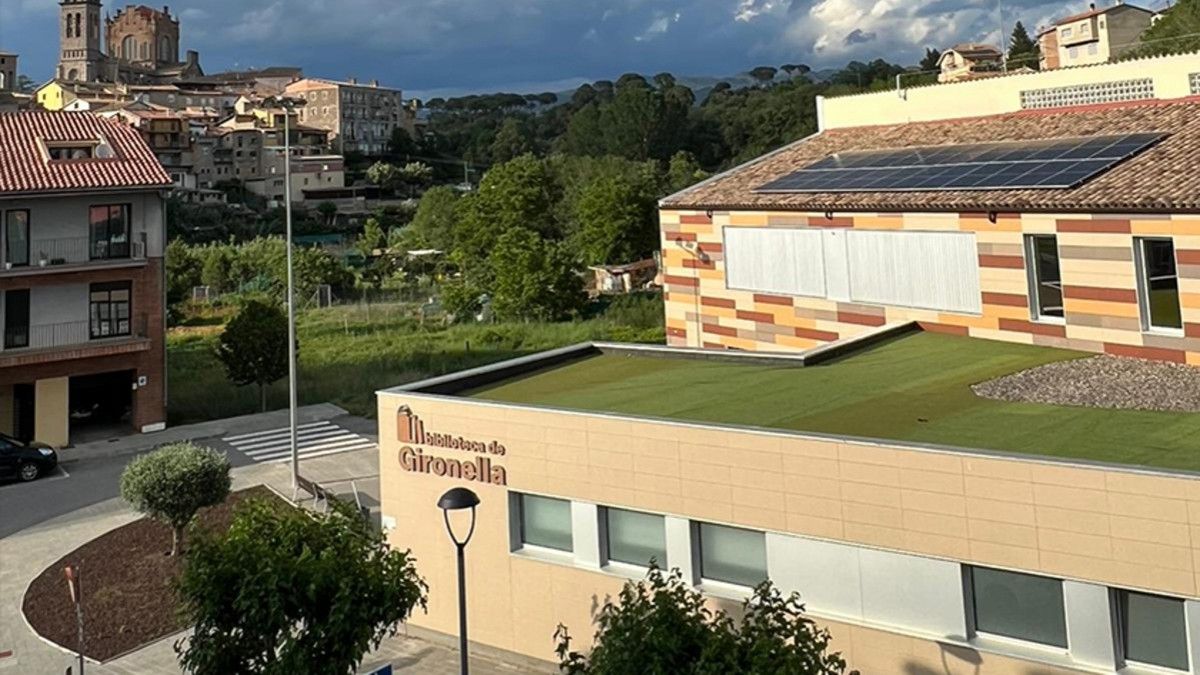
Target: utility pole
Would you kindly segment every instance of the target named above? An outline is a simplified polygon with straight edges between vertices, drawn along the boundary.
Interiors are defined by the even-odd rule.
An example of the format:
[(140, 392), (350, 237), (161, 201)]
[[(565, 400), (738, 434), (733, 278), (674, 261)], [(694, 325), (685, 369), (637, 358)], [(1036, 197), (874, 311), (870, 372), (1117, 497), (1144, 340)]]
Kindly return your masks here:
[(1007, 73), (1008, 69), (1008, 65), (1007, 46), (1005, 38), (1005, 26), (1003, 6), (1003, 0), (997, 0), (997, 4), (999, 19), (999, 46), (1001, 54), (1002, 71)]

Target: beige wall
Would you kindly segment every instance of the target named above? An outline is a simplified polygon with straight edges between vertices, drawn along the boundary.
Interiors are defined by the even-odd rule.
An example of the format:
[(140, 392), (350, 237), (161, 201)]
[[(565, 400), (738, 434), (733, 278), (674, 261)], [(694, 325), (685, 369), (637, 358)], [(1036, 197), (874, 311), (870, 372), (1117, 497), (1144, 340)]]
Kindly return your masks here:
[(40, 380), (35, 383), (35, 415), (34, 438), (39, 441), (61, 449), (69, 443), (69, 377), (60, 377)]
[[(413, 623), (448, 633), (457, 632), (453, 556), (435, 501), (448, 488), (464, 484), (480, 494), (479, 523), (468, 551), (468, 595), (472, 640), (550, 660), (554, 627), (563, 621), (584, 648), (593, 630), (590, 612), (620, 588), (624, 578), (570, 562), (548, 562), (510, 551), (507, 490), (541, 494), (952, 561), (959, 561), (1191, 598), (1197, 597), (1200, 550), (1200, 479), (1143, 472), (870, 443), (541, 410), (434, 396), (380, 393), (379, 400), (381, 507), (385, 522), (395, 519), (389, 541), (398, 548), (411, 548), (430, 587), (429, 613), (414, 616)], [(825, 621), (835, 633), (834, 646), (866, 675), (902, 672), (1049, 673), (1063, 671), (972, 649), (960, 637), (905, 634), (902, 630)], [(430, 431), (505, 445), (506, 455), (489, 457), (507, 470), (507, 487), (402, 470), (396, 418), (399, 406), (408, 405)], [(464, 451), (422, 446), (425, 454), (464, 461), (476, 456)]]
[(1162, 100), (1190, 96), (1189, 75), (1200, 71), (1200, 54), (1187, 54), (1133, 60), (1124, 62), (1054, 70), (969, 81), (907, 88), (898, 92), (893, 89), (873, 93), (817, 99), (821, 129), (828, 129), (983, 116), (1020, 111), (1022, 91), (1092, 83), (1100, 83), (1150, 77), (1154, 80), (1154, 97)]

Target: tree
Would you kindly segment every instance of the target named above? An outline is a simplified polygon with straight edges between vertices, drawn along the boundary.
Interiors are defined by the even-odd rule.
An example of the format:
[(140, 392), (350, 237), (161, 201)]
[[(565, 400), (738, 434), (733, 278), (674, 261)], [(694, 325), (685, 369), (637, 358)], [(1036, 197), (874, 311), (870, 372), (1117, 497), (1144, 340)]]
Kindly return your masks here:
[(179, 555), (183, 546), (184, 531), (199, 509), (223, 502), (228, 495), (231, 483), (229, 462), (224, 454), (186, 442), (170, 444), (135, 459), (125, 468), (121, 478), (120, 492), (123, 499), (139, 512), (172, 527), (172, 544), (171, 555)]
[(288, 330), (287, 317), (277, 305), (255, 300), (251, 300), (245, 304), (220, 335), (216, 348), (216, 354), (225, 368), (228, 379), (238, 386), (256, 384), (259, 389), (261, 411), (267, 411), (267, 386), (288, 374)]
[(378, 185), (381, 189), (390, 193), (395, 191), (402, 185), (404, 180), (402, 176), (400, 168), (393, 164), (381, 161), (378, 161), (369, 167), (366, 172), (367, 179), (373, 184)]
[(327, 229), (332, 229), (336, 223), (338, 212), (338, 207), (333, 201), (322, 201), (317, 205), (316, 210), (321, 217), (324, 225)]
[(409, 162), (398, 170), (399, 183), (404, 187), (406, 196), (411, 197), (419, 193), (430, 184), (433, 178), (433, 169), (422, 162)]
[(37, 83), (34, 79), (22, 74), (17, 76), (16, 88), (18, 92), (25, 94), (30, 94), (34, 93), (37, 87)]
[(760, 66), (754, 68), (749, 71), (750, 76), (760, 83), (763, 83), (772, 81), (778, 72), (776, 68), (769, 66)]
[(201, 274), (202, 264), (191, 248), (180, 239), (176, 238), (168, 244), (165, 254), (165, 270), (167, 289), (167, 300), (169, 305), (175, 305), (184, 301), (190, 297), (193, 287), (201, 284)]
[(200, 249), (201, 270), (200, 277), (201, 283), (217, 293), (221, 293), (233, 290), (233, 285), (231, 276), (233, 265), (233, 252), (230, 246), (226, 245), (213, 244)]
[(1009, 68), (1027, 67), (1035, 70), (1040, 68), (1040, 47), (1030, 36), (1022, 23), (1017, 20), (1011, 35), (1007, 57)]
[(531, 146), (519, 118), (509, 117), (504, 120), (491, 145), (491, 156), (493, 161), (499, 163), (506, 162), (532, 150)]
[(419, 607), (425, 608), (427, 587), (419, 575), (410, 552), (391, 549), (382, 535), (349, 506), (334, 501), (331, 512), (318, 514), (275, 503), (252, 500), (238, 507), (228, 533), (205, 532), (195, 538), (178, 587), (187, 620), (195, 626), (192, 636), (175, 644), (182, 668), (193, 675), (322, 673), (345, 675), (353, 673), (365, 654), (376, 647)]
[(435, 186), (423, 194), (411, 223), (404, 231), (406, 244), (410, 248), (424, 249), (430, 248), (448, 252), (454, 244), (454, 228), (459, 216), (459, 206), (460, 196), (457, 190), (448, 186)]
[(935, 48), (927, 47), (924, 56), (919, 64), (919, 69), (924, 73), (939, 70), (939, 63), (941, 56), (941, 52)]
[(847, 666), (838, 653), (829, 653), (831, 635), (804, 615), (804, 608), (796, 593), (785, 599), (768, 581), (761, 584), (744, 604), (744, 616), (739, 623), (723, 611), (708, 610), (704, 596), (684, 581), (678, 569), (667, 575), (652, 565), (645, 580), (626, 582), (616, 602), (610, 600), (598, 611), (593, 649), (587, 655), (570, 650), (571, 637), (566, 627), (561, 624), (555, 634), (561, 672), (567, 675), (623, 675), (627, 673), (669, 673), (673, 675), (719, 675), (730, 672), (745, 675), (779, 675), (797, 673), (808, 675), (841, 675)]
[(576, 264), (564, 247), (556, 242), (546, 241), (535, 232), (519, 227), (507, 231), (498, 238), (490, 260), (494, 273), (492, 307), (498, 319), (516, 321), (555, 321), (569, 318), (581, 308), (586, 299), (582, 279), (576, 271)]
[(608, 173), (593, 180), (583, 189), (575, 206), (575, 219), (577, 223), (576, 247), (586, 264), (616, 264), (637, 261), (647, 256), (658, 246), (658, 227), (656, 215), (657, 186), (639, 182), (636, 175)]
[(364, 229), (363, 233), (356, 242), (358, 251), (366, 258), (371, 258), (374, 254), (375, 250), (386, 246), (386, 236), (377, 219), (373, 217), (368, 217), (364, 225)]
[(707, 173), (703, 171), (699, 164), (691, 153), (685, 151), (681, 151), (672, 156), (668, 164), (666, 175), (666, 193), (672, 194), (688, 187), (708, 177)]
[(544, 161), (529, 153), (509, 162), (492, 167), (485, 175), (477, 192), (463, 199), (460, 219), (455, 223), (454, 238), (456, 263), (468, 274), (481, 275), (481, 285), (486, 288), (490, 285), (491, 268), (487, 263), (501, 234), (515, 228), (525, 228), (552, 239), (561, 238), (561, 230), (553, 215), (560, 196), (555, 180)]
[(1140, 37), (1138, 46), (1122, 54), (1121, 59), (1200, 51), (1200, 0), (1178, 0), (1174, 5), (1165, 10), (1159, 20), (1153, 23)]

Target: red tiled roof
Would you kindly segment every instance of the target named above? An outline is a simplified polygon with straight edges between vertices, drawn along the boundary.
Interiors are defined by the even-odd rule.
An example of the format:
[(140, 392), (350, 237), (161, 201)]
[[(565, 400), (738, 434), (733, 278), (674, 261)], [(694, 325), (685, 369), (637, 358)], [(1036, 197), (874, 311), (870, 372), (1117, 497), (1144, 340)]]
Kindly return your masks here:
[[(830, 130), (799, 141), (662, 200), (663, 208), (796, 210), (801, 211), (926, 211), (1155, 212), (1159, 213), (1200, 212), (1200, 176), (1195, 159), (1200, 155), (1200, 96), (1170, 101), (1152, 101), (1021, 112), (987, 117)], [(758, 193), (754, 189), (838, 152), (986, 142), (1017, 141), (1159, 131), (1167, 135), (1161, 142), (1074, 188), (1052, 189), (939, 190), (900, 192), (790, 193)]]
[[(76, 191), (119, 188), (168, 187), (172, 180), (135, 129), (85, 112), (16, 112), (0, 114), (0, 196), (10, 193)], [(114, 157), (58, 161), (47, 161), (43, 152), (43, 142), (68, 142), (72, 141), (94, 142), (101, 141), (111, 147)]]

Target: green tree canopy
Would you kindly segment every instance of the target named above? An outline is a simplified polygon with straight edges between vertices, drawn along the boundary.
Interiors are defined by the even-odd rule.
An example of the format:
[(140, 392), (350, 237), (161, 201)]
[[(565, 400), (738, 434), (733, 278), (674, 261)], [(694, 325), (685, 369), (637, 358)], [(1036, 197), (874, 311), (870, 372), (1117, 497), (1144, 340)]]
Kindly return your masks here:
[(582, 279), (576, 270), (578, 265), (562, 244), (544, 239), (535, 232), (519, 227), (503, 233), (497, 240), (492, 256), (495, 277), (492, 296), (492, 307), (499, 320), (516, 321), (528, 320), (555, 321), (571, 318), (580, 308), (586, 299)]
[(209, 448), (200, 447), (188, 442), (171, 444), (136, 458), (126, 466), (121, 478), (120, 489), (121, 497), (136, 510), (173, 528), (171, 555), (177, 555), (182, 549), (185, 529), (199, 509), (223, 502), (228, 495), (231, 483), (229, 462), (224, 455)]
[(454, 229), (459, 216), (460, 193), (454, 188), (449, 186), (435, 186), (423, 194), (412, 222), (405, 230), (404, 241), (409, 249), (423, 249), (430, 248), (449, 252), (454, 242)]
[(465, 273), (481, 275), (483, 279), (490, 279), (491, 269), (487, 262), (498, 239), (503, 233), (516, 228), (523, 228), (552, 239), (561, 238), (561, 230), (554, 217), (555, 206), (560, 196), (557, 184), (544, 161), (529, 153), (489, 170), (481, 182), (478, 191), (464, 200), (458, 221), (455, 225), (454, 234), (456, 260)]
[(576, 236), (576, 249), (587, 264), (616, 264), (636, 261), (648, 256), (658, 245), (658, 228), (656, 212), (658, 186), (634, 174), (621, 172), (598, 176), (583, 189), (575, 206)]
[(328, 514), (318, 514), (253, 499), (238, 508), (227, 534), (205, 533), (195, 538), (178, 587), (187, 619), (196, 627), (191, 637), (175, 643), (183, 670), (194, 675), (286, 675), (294, 673), (352, 674), (367, 652), (374, 648), (417, 608), (426, 606), (426, 588), (408, 552), (391, 549), (381, 534), (349, 507), (337, 503)]
[(521, 119), (517, 117), (508, 117), (502, 123), (491, 146), (491, 157), (493, 162), (504, 163), (529, 152), (533, 149)]
[(288, 374), (288, 332), (287, 317), (277, 305), (255, 300), (246, 302), (220, 335), (216, 348), (216, 354), (223, 365), (229, 380), (238, 386), (257, 385), (259, 389), (261, 410), (266, 411), (267, 407), (266, 390), (268, 385)]
[(1200, 0), (1179, 0), (1163, 12), (1161, 18), (1150, 26), (1142, 35), (1138, 46), (1123, 54), (1122, 58), (1130, 58), (1200, 51)]
[(841, 675), (847, 666), (839, 654), (829, 652), (831, 637), (828, 631), (817, 627), (807, 616), (797, 594), (786, 598), (768, 582), (764, 582), (744, 604), (744, 617), (738, 622), (723, 611), (710, 611), (703, 595), (682, 579), (678, 569), (667, 575), (653, 566), (643, 581), (626, 583), (615, 602), (609, 599), (600, 609), (596, 619), (597, 629), (591, 653), (584, 654), (570, 650), (571, 639), (566, 627), (560, 625), (556, 635), (560, 669), (565, 675), (625, 675), (629, 673), (684, 675), (723, 675), (734, 672), (743, 675)]
[(927, 47), (924, 55), (919, 64), (919, 69), (923, 72), (937, 71), (941, 53), (937, 48)]
[(1030, 36), (1022, 22), (1017, 21), (1011, 34), (1007, 56), (1009, 68), (1027, 67), (1036, 70), (1040, 68), (1040, 46)]

